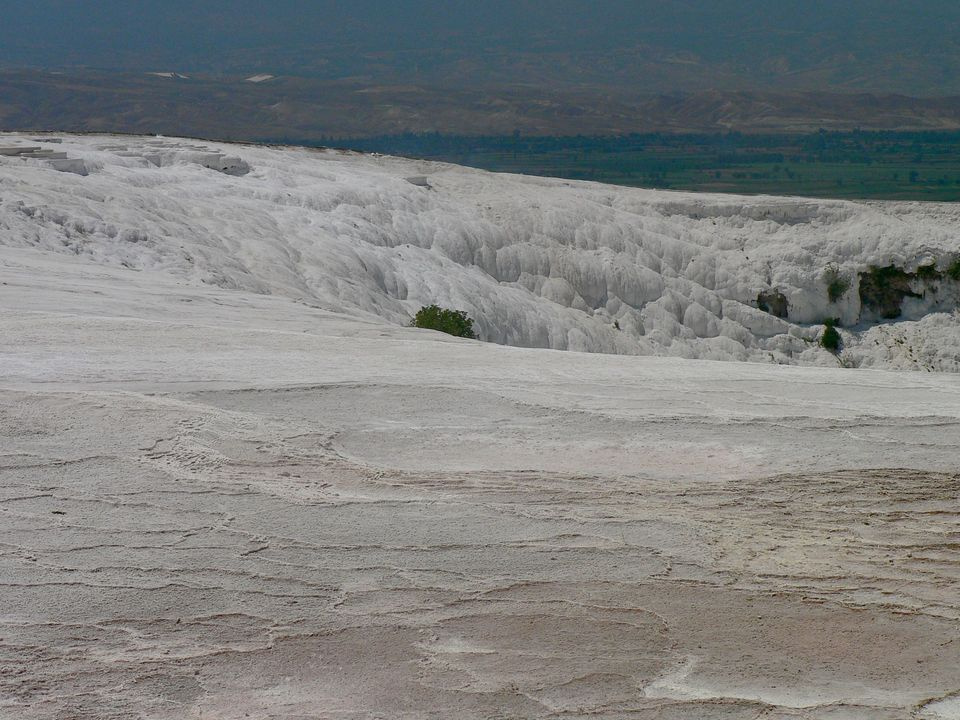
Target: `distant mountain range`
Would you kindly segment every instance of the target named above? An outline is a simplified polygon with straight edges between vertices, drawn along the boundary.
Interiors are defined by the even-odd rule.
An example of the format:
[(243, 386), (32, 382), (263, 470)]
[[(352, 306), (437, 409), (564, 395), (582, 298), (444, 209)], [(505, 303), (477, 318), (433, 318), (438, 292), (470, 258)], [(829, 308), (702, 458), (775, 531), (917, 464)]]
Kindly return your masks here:
[(529, 0), (314, 0), (275, 0), (267, 6), (257, 0), (167, 0), (163, 3), (133, 3), (117, 0), (81, 3), (64, 0), (6, 0), (0, 25), (0, 67), (254, 75), (292, 75), (330, 81), (350, 79), (370, 85), (416, 84), (436, 88), (538, 87), (546, 90), (601, 89), (648, 94), (704, 91), (857, 92), (935, 96), (960, 94), (960, 4), (953, 0), (776, 0), (552, 0), (546, 3)]
[(275, 0), (267, 7), (257, 0), (139, 3), (102, 0), (92, 4), (60, 0), (6, 0), (0, 25), (0, 127), (173, 133), (230, 138), (315, 138), (433, 131), (462, 134), (611, 134), (657, 130), (807, 131), (818, 128), (960, 128), (960, 4), (954, 0), (802, 0), (550, 0), (469, 0)]

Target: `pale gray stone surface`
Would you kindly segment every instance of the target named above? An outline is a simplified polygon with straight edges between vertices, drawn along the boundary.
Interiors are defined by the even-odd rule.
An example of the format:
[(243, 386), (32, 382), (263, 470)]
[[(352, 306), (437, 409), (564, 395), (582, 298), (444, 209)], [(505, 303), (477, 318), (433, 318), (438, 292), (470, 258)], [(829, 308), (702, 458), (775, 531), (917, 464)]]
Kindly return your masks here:
[(960, 437), (960, 378), (949, 375), (799, 368), (522, 350), (467, 342), (326, 313), (283, 299), (191, 287), (148, 272), (134, 273), (28, 251), (3, 251), (0, 309), (0, 717), (10, 720), (308, 718), (753, 718), (882, 719), (955, 717), (960, 677), (957, 448)]

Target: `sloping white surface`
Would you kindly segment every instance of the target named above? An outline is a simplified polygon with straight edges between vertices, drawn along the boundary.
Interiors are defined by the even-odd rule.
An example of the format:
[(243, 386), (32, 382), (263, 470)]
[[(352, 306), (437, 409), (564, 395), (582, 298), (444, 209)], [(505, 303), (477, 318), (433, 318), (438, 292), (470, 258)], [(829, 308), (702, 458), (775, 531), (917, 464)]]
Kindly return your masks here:
[(0, 247), (0, 717), (195, 720), (214, 718), (459, 719), (754, 720), (758, 717), (875, 720), (953, 717), (960, 679), (957, 448), (960, 435), (960, 377), (942, 373), (903, 373), (557, 352), (473, 342), (313, 308), (286, 298), (205, 287), (161, 269), (133, 271), (69, 254)]
[[(873, 203), (702, 195), (651, 191), (497, 174), (409, 160), (300, 149), (254, 147), (161, 138), (69, 136), (56, 146), (84, 167), (61, 173), (43, 161), (0, 159), (0, 244), (79, 255), (110, 266), (161, 270), (180, 280), (289, 297), (329, 309), (372, 314), (403, 325), (420, 306), (433, 303), (465, 310), (476, 320), (482, 339), (503, 344), (608, 353), (669, 355), (696, 358), (832, 365), (838, 360), (816, 346), (820, 327), (808, 325), (833, 316), (852, 326), (862, 317), (856, 275), (870, 266), (896, 265), (910, 271), (934, 261), (942, 266), (960, 251), (960, 209), (950, 205)], [(960, 324), (955, 313), (957, 287), (947, 286), (904, 305), (904, 320), (879, 330), (863, 325), (844, 332), (844, 364), (953, 371), (960, 369)], [(833, 262), (854, 284), (838, 303), (829, 303), (822, 273)], [(762, 290), (780, 290), (790, 303), (786, 321), (755, 308)], [(5, 135), (4, 145), (35, 143), (35, 138)]]

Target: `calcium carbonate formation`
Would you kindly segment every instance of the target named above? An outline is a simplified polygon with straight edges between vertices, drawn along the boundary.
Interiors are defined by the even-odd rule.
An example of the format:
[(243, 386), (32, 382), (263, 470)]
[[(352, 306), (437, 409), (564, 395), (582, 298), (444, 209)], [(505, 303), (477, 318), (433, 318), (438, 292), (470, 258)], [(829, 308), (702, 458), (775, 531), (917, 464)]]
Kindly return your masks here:
[[(483, 340), (510, 345), (605, 353), (665, 355), (704, 359), (958, 371), (960, 366), (960, 208), (944, 204), (837, 201), (679, 193), (491, 173), (443, 164), (333, 151), (222, 144), (179, 139), (111, 136), (5, 136), (0, 138), (0, 243), (68, 254), (131, 270), (160, 269), (182, 280), (259, 293), (277, 294), (349, 314), (372, 314), (391, 323), (406, 324), (420, 306), (434, 304), (468, 311)], [(844, 343), (838, 355), (819, 347), (824, 320), (836, 319)]]

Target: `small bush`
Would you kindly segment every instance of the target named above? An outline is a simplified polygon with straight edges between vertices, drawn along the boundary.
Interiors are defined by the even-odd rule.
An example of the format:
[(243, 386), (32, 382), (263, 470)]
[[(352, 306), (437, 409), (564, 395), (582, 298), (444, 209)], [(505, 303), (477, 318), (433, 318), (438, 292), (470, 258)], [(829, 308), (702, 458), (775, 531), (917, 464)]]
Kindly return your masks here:
[(827, 291), (828, 297), (831, 303), (836, 303), (846, 294), (850, 287), (850, 278), (846, 275), (842, 273), (836, 264), (829, 264), (824, 272), (823, 279), (827, 287)]
[(960, 282), (960, 257), (956, 257), (951, 263), (948, 267), (946, 271), (946, 275), (951, 279), (955, 281)]
[(927, 281), (934, 281), (938, 280), (942, 277), (940, 272), (936, 270), (936, 263), (929, 263), (931, 264), (918, 266), (916, 274), (918, 278)]
[(427, 329), (443, 332), (454, 336), (472, 339), (478, 339), (473, 329), (473, 320), (467, 316), (466, 312), (442, 308), (436, 305), (422, 307), (417, 313), (411, 323), (412, 327)]
[(854, 369), (860, 367), (859, 362), (853, 358), (845, 355), (839, 355), (837, 358), (839, 366), (846, 369)]
[(825, 319), (824, 324), (825, 328), (820, 339), (820, 346), (836, 354), (839, 350), (841, 345), (841, 337), (836, 328), (836, 320), (832, 319)]

